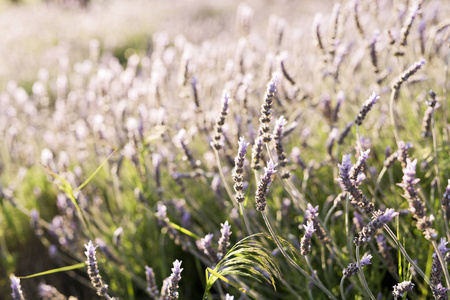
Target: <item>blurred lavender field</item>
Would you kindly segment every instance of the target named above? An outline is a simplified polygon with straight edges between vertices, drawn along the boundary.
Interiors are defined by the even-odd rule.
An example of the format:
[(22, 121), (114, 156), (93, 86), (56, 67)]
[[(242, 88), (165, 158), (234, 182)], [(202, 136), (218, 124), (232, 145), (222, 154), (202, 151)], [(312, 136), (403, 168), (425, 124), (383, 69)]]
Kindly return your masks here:
[(70, 1), (8, 1), (0, 3), (0, 138), (0, 295), (0, 299), (335, 299), (402, 299), (448, 299), (450, 253), (448, 249), (450, 207), (450, 129), (449, 120), (450, 2), (442, 0), (416, 1), (389, 0), (307, 1), (140, 1)]

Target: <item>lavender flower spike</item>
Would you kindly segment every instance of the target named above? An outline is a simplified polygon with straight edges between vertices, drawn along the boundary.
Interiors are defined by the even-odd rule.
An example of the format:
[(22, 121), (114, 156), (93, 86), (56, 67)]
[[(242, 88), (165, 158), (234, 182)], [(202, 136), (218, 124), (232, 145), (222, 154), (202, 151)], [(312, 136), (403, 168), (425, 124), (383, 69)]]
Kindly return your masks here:
[(21, 288), (20, 279), (11, 274), (10, 277), (11, 284), (10, 286), (12, 291), (11, 295), (13, 300), (23, 300), (25, 299)]
[(372, 95), (366, 101), (363, 105), (359, 113), (355, 119), (355, 123), (360, 126), (364, 120), (367, 114), (371, 109), (374, 104), (378, 101), (380, 97), (376, 93), (372, 93)]
[(225, 221), (225, 223), (221, 224), (221, 237), (219, 240), (218, 245), (219, 243), (218, 252), (218, 259), (220, 260), (226, 255), (228, 246), (230, 245), (229, 240), (229, 238), (232, 232), (231, 231), (231, 227), (228, 223), (228, 221)]
[(147, 285), (147, 289), (146, 289), (148, 293), (153, 299), (157, 299), (159, 294), (155, 279), (155, 275), (152, 268), (145, 266), (145, 270)]
[(403, 281), (403, 282), (396, 284), (398, 285), (393, 286), (393, 291), (392, 293), (394, 298), (402, 298), (406, 292), (413, 290), (414, 284), (410, 282), (412, 281)]
[(239, 147), (238, 154), (235, 158), (235, 167), (232, 174), (234, 183), (234, 188), (236, 192), (235, 197), (236, 201), (240, 203), (244, 201), (245, 197), (243, 193), (242, 194), (243, 186), (243, 181), (244, 179), (242, 173), (243, 175), (244, 169), (244, 161), (247, 150), (249, 143), (245, 141), (246, 140), (242, 137), (241, 136), (238, 143)]
[(265, 172), (263, 176), (261, 178), (258, 184), (255, 200), (256, 200), (256, 209), (261, 212), (265, 210), (266, 204), (266, 197), (267, 195), (274, 176), (276, 172), (275, 168), (276, 166), (275, 164), (271, 159), (268, 163), (267, 167), (264, 168)]
[(301, 240), (300, 251), (303, 256), (304, 256), (308, 255), (311, 250), (311, 241), (312, 235), (315, 231), (314, 227), (314, 223), (311, 221), (307, 221), (307, 225), (303, 225), (303, 226), (305, 230), (305, 234), (303, 238)]
[(361, 246), (367, 244), (380, 228), (382, 228), (386, 223), (391, 221), (395, 217), (400, 213), (393, 211), (395, 210), (391, 208), (386, 210), (384, 213), (378, 212), (374, 213), (375, 218), (365, 226), (363, 228), (358, 234), (358, 237), (355, 237), (354, 242), (356, 246)]
[(170, 300), (174, 300), (178, 299), (179, 295), (178, 290), (178, 284), (181, 279), (180, 275), (183, 270), (181, 266), (182, 261), (176, 260), (173, 264), (172, 273), (170, 277), (169, 278), (170, 281), (168, 285), (168, 292), (167, 299)]
[[(346, 267), (343, 271), (343, 276), (345, 277), (349, 277), (357, 273), (359, 269), (358, 264), (356, 263), (350, 263), (347, 268)], [(371, 261), (372, 256), (371, 254), (365, 253), (363, 257), (361, 258), (360, 263), (361, 267), (365, 266), (366, 265), (371, 264), (370, 259)]]
[(84, 252), (87, 258), (86, 262), (88, 269), (87, 271), (92, 284), (97, 290), (97, 294), (100, 296), (105, 296), (107, 292), (108, 285), (104, 284), (103, 283), (98, 269), (96, 256), (96, 248), (98, 247), (93, 245), (92, 241), (89, 241), (89, 243), (85, 245), (86, 251)]

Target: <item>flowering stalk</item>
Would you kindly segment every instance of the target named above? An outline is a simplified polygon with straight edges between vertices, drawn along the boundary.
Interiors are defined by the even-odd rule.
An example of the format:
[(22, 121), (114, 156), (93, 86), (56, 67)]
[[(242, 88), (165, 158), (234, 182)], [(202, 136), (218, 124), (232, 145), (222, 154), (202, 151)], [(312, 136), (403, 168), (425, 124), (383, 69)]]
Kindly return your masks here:
[(219, 244), (217, 256), (219, 261), (225, 256), (227, 252), (227, 248), (228, 248), (230, 244), (229, 239), (232, 232), (230, 231), (231, 227), (228, 223), (228, 221), (225, 221), (225, 223), (221, 224), (221, 236), (218, 243)]
[(362, 106), (362, 107), (355, 119), (355, 123), (359, 126), (361, 126), (367, 114), (371, 109), (375, 103), (379, 100), (380, 96), (375, 93), (372, 93), (372, 95), (366, 101)]
[[(287, 120), (283, 117), (285, 116), (281, 116), (279, 117), (281, 118), (277, 119), (273, 133), (273, 137), (275, 141), (276, 147), (275, 145), (278, 158), (278, 164), (280, 168), (284, 168), (287, 164), (287, 154), (285, 153), (284, 148), (281, 141), (284, 135), (284, 130), (287, 123)], [(283, 170), (283, 173), (281, 174), (280, 175), (282, 179), (286, 179), (290, 177), (290, 175), (289, 171)]]
[(303, 238), (301, 239), (300, 250), (301, 255), (305, 256), (309, 254), (311, 250), (311, 242), (312, 234), (313, 234), (315, 230), (314, 227), (314, 223), (308, 220), (307, 225), (303, 225), (303, 226), (305, 230), (305, 234)]
[(397, 143), (400, 139), (399, 134), (398, 124), (394, 114), (394, 104), (397, 99), (399, 95), (399, 91), (403, 83), (405, 82), (421, 68), (426, 62), (422, 57), (421, 59), (408, 69), (400, 75), (392, 85), (391, 88), (390, 105), (389, 105), (391, 125), (394, 127), (394, 136)]
[(326, 244), (330, 242), (329, 238), (326, 234), (320, 223), (318, 216), (318, 210), (319, 206), (314, 207), (309, 203), (307, 204), (307, 208), (305, 211), (305, 218), (309, 221), (313, 223), (314, 229), (316, 235), (319, 240), (321, 240), (323, 244)]
[(222, 108), (219, 117), (217, 118), (214, 138), (213, 147), (217, 150), (221, 149), (223, 145), (222, 138), (222, 133), (224, 122), (225, 124), (225, 119), (228, 114), (228, 105), (230, 101), (230, 96), (228, 92), (224, 90), (222, 97)]
[(404, 295), (406, 293), (414, 288), (414, 284), (409, 281), (403, 281), (403, 282), (396, 284), (398, 285), (393, 286), (393, 290), (392, 294), (394, 298), (402, 298)]
[(272, 113), (271, 109), (275, 98), (275, 94), (277, 89), (277, 83), (278, 83), (276, 74), (274, 75), (268, 85), (265, 99), (263, 104), (261, 107), (261, 116), (259, 120), (260, 122), (259, 135), (263, 137), (263, 142), (266, 143), (270, 142), (272, 138), (269, 134), (271, 117)]
[(98, 247), (93, 245), (92, 241), (89, 241), (88, 244), (85, 244), (86, 251), (84, 252), (87, 258), (86, 262), (87, 268), (87, 272), (93, 286), (97, 291), (97, 295), (103, 296), (107, 299), (112, 299), (107, 293), (108, 285), (104, 284), (101, 277), (99, 273), (97, 262), (96, 253), (96, 248)]
[[(350, 263), (347, 267), (343, 269), (343, 276), (340, 283), (340, 288), (341, 296), (343, 300), (346, 299), (344, 292), (344, 281), (345, 279), (354, 275), (361, 269), (366, 265), (371, 264), (370, 259), (371, 261), (372, 255), (365, 253), (363, 257), (359, 260), (359, 253), (357, 253), (357, 259), (357, 263)], [(359, 248), (357, 246), (357, 252), (358, 252)], [(371, 294), (370, 290), (369, 289), (369, 294)]]
[(249, 143), (247, 143), (243, 137), (241, 137), (238, 142), (239, 148), (237, 156), (235, 158), (235, 167), (233, 170), (233, 177), (235, 194), (235, 198), (238, 203), (242, 203), (245, 199), (245, 197), (243, 193), (242, 194), (243, 186), (243, 175), (242, 175), (244, 171), (244, 161), (247, 150)]
[(380, 229), (387, 223), (391, 221), (395, 217), (398, 215), (398, 212), (395, 212), (394, 209), (389, 208), (383, 213), (379, 211), (374, 214), (374, 219), (365, 226), (363, 228), (358, 234), (358, 237), (355, 237), (354, 242), (356, 246), (362, 246), (368, 243), (371, 239), (377, 232)]
[(213, 234), (208, 234), (203, 238), (201, 240), (201, 244), (203, 251), (211, 260), (214, 264), (217, 264), (219, 261), (217, 253), (215, 249), (213, 248), (212, 243)]
[(178, 299), (179, 295), (178, 288), (179, 288), (178, 284), (181, 279), (180, 275), (183, 270), (183, 268), (181, 268), (181, 265), (182, 261), (176, 260), (173, 264), (172, 273), (170, 277), (169, 276), (169, 280), (167, 288), (167, 300), (174, 300)]
[(11, 284), (10, 285), (12, 291), (11, 294), (13, 300), (25, 300), (22, 290), (20, 282), (20, 279), (11, 274), (10, 277)]
[[(353, 166), (351, 162), (351, 156), (352, 155), (348, 154), (343, 156), (341, 164), (338, 164), (339, 168), (339, 181), (344, 192), (348, 192), (351, 203), (354, 207), (358, 207), (361, 211), (368, 214), (374, 211), (374, 204), (368, 200), (362, 192), (357, 186), (355, 181), (350, 178), (351, 172)], [(368, 158), (368, 152), (361, 152), (360, 157), (364, 158)], [(363, 160), (359, 163), (361, 164), (364, 162)], [(355, 168), (352, 174), (356, 172)], [(358, 169), (361, 168), (357, 166)]]
[(406, 168), (403, 169), (403, 182), (397, 185), (403, 188), (404, 192), (403, 197), (408, 200), (409, 204), (409, 209), (417, 221), (416, 225), (418, 229), (423, 230), (431, 227), (433, 219), (433, 216), (428, 217), (426, 216), (427, 212), (425, 205), (421, 200), (419, 196), (418, 192), (415, 186), (420, 180), (419, 178), (415, 178), (416, 173), (416, 169), (417, 159), (411, 161), (408, 157), (406, 160)]
[(158, 288), (156, 284), (155, 275), (152, 268), (145, 266), (145, 270), (147, 286), (147, 292), (150, 296), (151, 297), (156, 300), (158, 299), (159, 293)]
[(269, 186), (271, 185), (274, 176), (277, 171), (275, 169), (276, 166), (272, 159), (270, 160), (267, 165), (268, 166), (264, 168), (265, 172), (264, 174), (261, 178), (258, 184), (255, 200), (256, 202), (256, 209), (261, 212), (265, 210), (266, 204), (266, 198), (269, 191)]

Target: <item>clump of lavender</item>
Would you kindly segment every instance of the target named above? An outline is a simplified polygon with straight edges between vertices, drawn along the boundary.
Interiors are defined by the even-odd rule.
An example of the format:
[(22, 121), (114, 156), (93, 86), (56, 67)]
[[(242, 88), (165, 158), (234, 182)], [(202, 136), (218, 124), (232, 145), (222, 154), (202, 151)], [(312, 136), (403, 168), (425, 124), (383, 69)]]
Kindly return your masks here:
[(307, 208), (305, 211), (305, 219), (313, 223), (316, 236), (322, 241), (322, 243), (326, 244), (331, 240), (327, 236), (324, 229), (322, 227), (319, 220), (318, 215), (318, 206), (314, 207), (309, 203), (307, 204)]
[(376, 212), (372, 221), (370, 221), (367, 225), (363, 227), (362, 231), (359, 232), (357, 237), (354, 238), (354, 242), (356, 246), (362, 246), (368, 243), (371, 239), (377, 232), (380, 229), (388, 222), (398, 215), (398, 212), (395, 212), (394, 209), (388, 208), (384, 213), (380, 211)]
[(220, 114), (217, 119), (215, 128), (215, 132), (213, 145), (216, 150), (217, 150), (221, 149), (223, 144), (222, 139), (222, 134), (223, 126), (225, 122), (225, 119), (228, 113), (228, 107), (230, 100), (230, 96), (228, 92), (224, 91), (222, 95), (222, 108)]
[(393, 286), (393, 290), (392, 294), (394, 298), (401, 298), (405, 295), (404, 294), (413, 289), (414, 285), (411, 281), (403, 281), (403, 282), (396, 284), (398, 285)]
[(153, 269), (147, 266), (145, 266), (145, 270), (147, 286), (147, 292), (153, 299), (157, 300), (158, 298), (159, 293), (158, 288), (156, 284), (155, 275)]
[(181, 266), (182, 261), (176, 260), (173, 264), (172, 273), (170, 277), (169, 276), (169, 280), (167, 288), (167, 300), (174, 300), (178, 299), (179, 295), (178, 290), (179, 286), (178, 286), (180, 279), (181, 281), (181, 277), (180, 275), (183, 270)]
[[(347, 268), (346, 267), (343, 271), (343, 277), (347, 278), (357, 273), (359, 269), (359, 268), (357, 263), (350, 263)], [(365, 253), (363, 257), (361, 258), (360, 263), (361, 267), (365, 266), (366, 265), (371, 264), (370, 259), (371, 261), (372, 256), (371, 254)]]
[[(278, 158), (278, 164), (280, 168), (284, 168), (287, 164), (287, 155), (284, 150), (284, 148), (282, 144), (282, 139), (284, 135), (284, 130), (287, 123), (287, 120), (283, 117), (285, 116), (281, 116), (279, 117), (281, 118), (277, 119), (273, 133), (273, 137), (275, 141), (276, 146), (276, 150)], [(282, 173), (280, 172), (281, 178), (286, 179), (290, 177), (289, 171), (283, 170), (282, 169)]]
[(264, 168), (265, 172), (264, 175), (262, 175), (257, 188), (255, 200), (256, 200), (256, 209), (261, 212), (265, 210), (266, 204), (266, 198), (269, 191), (269, 187), (271, 184), (273, 180), (273, 178), (276, 172), (275, 167), (276, 167), (275, 163), (271, 160), (270, 160), (267, 165), (268, 166)]
[(362, 107), (355, 119), (355, 123), (359, 126), (361, 126), (367, 114), (371, 109), (375, 103), (379, 100), (380, 96), (375, 93), (372, 93), (372, 95), (366, 101), (362, 106)]
[(276, 75), (274, 75), (269, 83), (267, 87), (266, 96), (263, 104), (261, 107), (261, 116), (259, 120), (260, 122), (259, 135), (263, 137), (263, 142), (266, 143), (270, 142), (272, 138), (269, 132), (270, 130), (270, 124), (272, 112), (272, 106), (275, 99), (275, 92), (276, 94), (278, 80)]
[(383, 235), (381, 234), (376, 237), (377, 247), (378, 245), (378, 250), (382, 257), (390, 272), (395, 272), (396, 269), (392, 255), (390, 251), (390, 247), (388, 246), (386, 241)]
[(230, 244), (229, 239), (232, 232), (231, 231), (231, 227), (228, 223), (228, 221), (225, 221), (225, 223), (221, 224), (221, 236), (218, 243), (218, 251), (217, 256), (219, 261), (226, 255), (227, 251), (228, 248)]
[(426, 218), (427, 211), (424, 204), (421, 200), (419, 196), (418, 192), (415, 186), (420, 180), (419, 178), (415, 178), (416, 173), (416, 169), (417, 159), (411, 161), (408, 157), (406, 160), (406, 168), (403, 169), (403, 181), (397, 185), (403, 188), (404, 192), (403, 197), (408, 200), (409, 204), (409, 209), (417, 221), (417, 226), (420, 230), (424, 230), (431, 227), (431, 222), (425, 222), (430, 218)]
[(307, 225), (303, 225), (303, 226), (305, 230), (305, 235), (302, 237), (300, 247), (300, 251), (301, 255), (305, 256), (309, 254), (311, 250), (311, 242), (312, 234), (313, 234), (315, 230), (314, 227), (314, 223), (308, 220)]
[(99, 273), (97, 262), (97, 259), (95, 255), (97, 246), (93, 245), (92, 241), (89, 241), (88, 244), (84, 244), (86, 249), (85, 254), (87, 258), (86, 263), (88, 269), (87, 271), (92, 284), (96, 289), (99, 296), (106, 296), (107, 294), (108, 285), (104, 284)]
[(12, 291), (11, 294), (13, 300), (22, 300), (26, 299), (24, 298), (20, 282), (20, 279), (11, 274), (10, 277), (11, 285), (10, 283), (11, 291)]
[(241, 137), (238, 143), (239, 147), (237, 156), (236, 156), (234, 161), (235, 163), (235, 167), (233, 171), (233, 175), (234, 187), (236, 194), (235, 193), (235, 198), (237, 202), (241, 203), (245, 200), (245, 196), (242, 192), (244, 187), (243, 183), (244, 161), (247, 150), (249, 143), (247, 143), (243, 137)]
[[(374, 203), (370, 202), (358, 187), (355, 181), (350, 178), (351, 174), (355, 173), (356, 170), (351, 173), (353, 166), (351, 162), (351, 154), (343, 155), (342, 164), (338, 164), (339, 168), (339, 181), (344, 191), (349, 193), (349, 197), (353, 206), (358, 208), (363, 212), (368, 214), (374, 211)], [(360, 158), (367, 158), (368, 151), (365, 155), (365, 152), (361, 152)], [(358, 164), (362, 164), (366, 161), (362, 160)]]

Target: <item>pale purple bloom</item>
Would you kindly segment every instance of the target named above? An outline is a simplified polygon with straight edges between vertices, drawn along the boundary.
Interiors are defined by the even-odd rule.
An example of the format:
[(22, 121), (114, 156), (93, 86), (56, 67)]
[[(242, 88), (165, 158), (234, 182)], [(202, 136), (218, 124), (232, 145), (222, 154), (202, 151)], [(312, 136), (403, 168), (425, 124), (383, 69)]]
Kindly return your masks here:
[(318, 210), (319, 206), (313, 207), (309, 202), (307, 205), (307, 209), (305, 211), (305, 218), (309, 220), (313, 220), (317, 218), (318, 216)]
[(94, 246), (91, 240), (86, 244), (85, 245), (86, 251), (84, 252), (87, 258), (85, 262), (87, 266), (87, 272), (91, 281), (92, 285), (96, 288), (98, 296), (102, 296), (106, 295), (108, 286), (109, 285), (103, 284), (101, 276), (100, 276), (97, 264), (96, 251), (97, 246)]
[(221, 224), (221, 237), (219, 240), (218, 245), (219, 243), (218, 252), (218, 258), (219, 260), (223, 258), (226, 255), (228, 246), (230, 245), (229, 240), (229, 238), (231, 234), (231, 227), (228, 223), (228, 221), (225, 221), (225, 223)]
[(307, 221), (307, 224), (303, 226), (305, 230), (305, 236), (308, 236), (310, 239), (312, 236), (312, 235), (315, 231), (314, 227), (314, 223), (311, 221)]
[(227, 293), (225, 297), (225, 300), (234, 300), (234, 296), (232, 296)]
[(396, 284), (398, 285), (393, 286), (393, 291), (392, 293), (395, 298), (399, 298), (403, 297), (405, 293), (412, 290), (414, 286), (414, 284), (409, 281), (403, 281), (403, 282)]
[(11, 294), (13, 300), (23, 300), (25, 299), (21, 288), (20, 279), (14, 276), (15, 275), (10, 275), (11, 286), (10, 284), (10, 286), (12, 291)]
[(153, 269), (147, 266), (145, 266), (145, 270), (147, 286), (147, 291), (152, 298), (157, 298), (159, 291), (158, 291), (155, 279), (155, 275)]
[(178, 299), (179, 295), (178, 290), (178, 284), (181, 278), (180, 274), (183, 270), (181, 266), (182, 261), (176, 260), (173, 264), (172, 273), (170, 277), (169, 276), (169, 281), (167, 289), (168, 290), (167, 299), (169, 300), (173, 300)]
[(373, 256), (371, 254), (365, 253), (363, 257), (361, 258), (360, 262), (361, 266), (364, 266), (372, 263), (369, 261), (371, 260)]
[(284, 116), (280, 116), (276, 121), (276, 122), (273, 133), (275, 139), (280, 140), (283, 138), (284, 127), (286, 126), (287, 122), (287, 121)]

